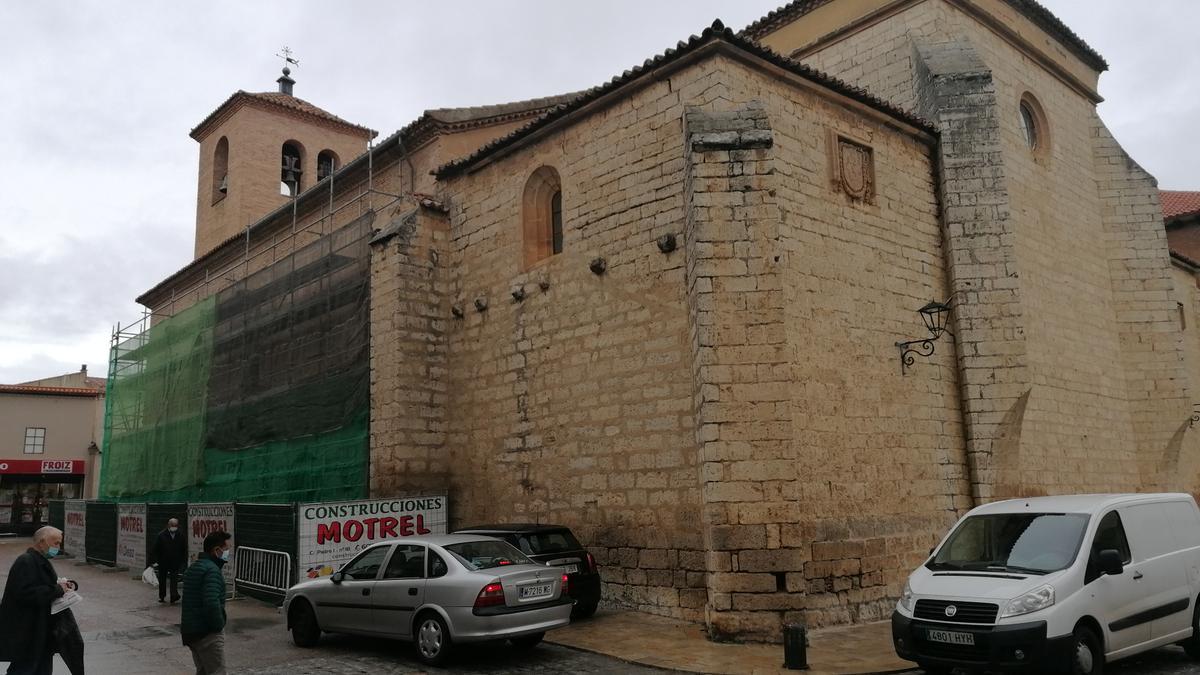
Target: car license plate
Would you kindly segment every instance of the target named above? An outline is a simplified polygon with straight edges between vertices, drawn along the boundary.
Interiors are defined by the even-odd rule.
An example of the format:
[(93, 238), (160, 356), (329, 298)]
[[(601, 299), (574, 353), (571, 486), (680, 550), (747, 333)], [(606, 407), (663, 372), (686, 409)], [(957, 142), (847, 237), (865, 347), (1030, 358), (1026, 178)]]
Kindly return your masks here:
[(537, 598), (551, 595), (553, 590), (553, 584), (543, 584), (539, 585), (531, 585), (519, 587), (519, 599)]
[(573, 574), (578, 573), (578, 564), (570, 564), (564, 566), (565, 572), (569, 574)]
[(967, 633), (927, 629), (926, 636), (929, 641), (955, 645), (963, 645), (972, 646), (975, 644), (974, 635), (971, 633)]

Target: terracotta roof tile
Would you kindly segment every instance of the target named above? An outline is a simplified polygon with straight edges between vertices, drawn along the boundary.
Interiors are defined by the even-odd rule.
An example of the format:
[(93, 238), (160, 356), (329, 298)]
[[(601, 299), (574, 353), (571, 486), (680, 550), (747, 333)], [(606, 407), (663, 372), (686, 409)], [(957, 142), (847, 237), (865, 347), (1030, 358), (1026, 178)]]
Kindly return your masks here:
[(252, 93), (239, 90), (232, 95), (193, 129), (189, 135), (196, 140), (200, 140), (218, 120), (222, 118), (225, 112), (240, 104), (254, 101), (270, 106), (286, 110), (357, 132), (365, 138), (375, 138), (379, 132), (350, 122), (324, 110), (302, 99), (279, 92), (264, 92)]
[(98, 397), (102, 392), (94, 388), (86, 387), (60, 387), (17, 385), (0, 385), (0, 394), (41, 395), (88, 397)]
[[(1055, 37), (1087, 64), (1098, 71), (1104, 71), (1108, 69), (1106, 60), (1055, 15), (1035, 0), (1002, 0), (1023, 14), (1030, 20), (1051, 35)], [(741, 33), (746, 37), (757, 40), (786, 24), (834, 0), (795, 0), (769, 13), (746, 27)]]
[(581, 92), (574, 98), (555, 107), (518, 129), (485, 145), (470, 155), (444, 164), (433, 172), (439, 179), (460, 173), (469, 166), (531, 134), (541, 128), (584, 107), (590, 103), (631, 83), (713, 42), (722, 41), (842, 95), (870, 106), (898, 120), (933, 134), (938, 133), (931, 123), (873, 95), (865, 90), (787, 58), (754, 41), (735, 33), (718, 19), (698, 36), (694, 35), (684, 42), (626, 71), (603, 84)]
[(1200, 191), (1176, 191), (1160, 190), (1159, 193), (1164, 219), (1171, 219), (1182, 216), (1200, 213)]

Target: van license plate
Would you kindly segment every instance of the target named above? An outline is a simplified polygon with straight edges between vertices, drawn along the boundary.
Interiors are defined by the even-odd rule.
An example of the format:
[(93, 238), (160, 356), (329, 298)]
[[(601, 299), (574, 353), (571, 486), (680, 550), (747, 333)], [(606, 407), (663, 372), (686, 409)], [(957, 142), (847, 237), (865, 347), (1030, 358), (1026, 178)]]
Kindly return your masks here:
[(975, 642), (974, 638), (974, 634), (948, 631), (927, 629), (926, 634), (927, 640), (934, 642), (957, 645), (963, 645), (974, 646)]
[(519, 598), (524, 599), (544, 597), (552, 594), (553, 590), (552, 584), (545, 584), (541, 585), (536, 585), (524, 586), (519, 589)]

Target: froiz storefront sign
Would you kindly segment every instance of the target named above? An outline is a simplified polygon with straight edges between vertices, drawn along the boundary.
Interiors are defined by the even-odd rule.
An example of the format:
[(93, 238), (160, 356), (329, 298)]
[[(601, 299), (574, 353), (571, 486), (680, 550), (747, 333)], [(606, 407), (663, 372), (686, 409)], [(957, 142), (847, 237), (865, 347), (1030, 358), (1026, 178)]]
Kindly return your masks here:
[(405, 498), (325, 503), (302, 504), (299, 508), (299, 568), (303, 576), (310, 578), (330, 575), (359, 552), (376, 542), (403, 537), (446, 533), (447, 515), (445, 495)]

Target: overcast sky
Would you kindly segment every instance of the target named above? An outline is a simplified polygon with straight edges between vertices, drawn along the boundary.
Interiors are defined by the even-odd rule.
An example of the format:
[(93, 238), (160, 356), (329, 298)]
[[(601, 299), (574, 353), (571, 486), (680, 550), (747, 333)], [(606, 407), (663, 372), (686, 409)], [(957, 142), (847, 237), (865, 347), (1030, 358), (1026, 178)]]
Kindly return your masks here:
[[(198, 147), (187, 132), (236, 90), (273, 91), (281, 64), (274, 54), (288, 44), (298, 57), (296, 95), (386, 136), (429, 108), (494, 103), (573, 91), (598, 84), (708, 26), (715, 17), (738, 29), (780, 4), (777, 0), (609, 0), (600, 4), (558, 1), (424, 3), (412, 2), (213, 1), (198, 3), (99, 0), (83, 2), (1, 2), (0, 19), (5, 34), (0, 61), (0, 145), (5, 176), (0, 182), (0, 384), (72, 372), (87, 362), (93, 375), (104, 374), (112, 324), (130, 322), (141, 314), (132, 299), (192, 259)], [(1200, 4), (1194, 0), (1041, 0), (1111, 63), (1101, 80), (1101, 113), (1124, 147), (1168, 189), (1199, 189), (1200, 121), (1200, 51), (1194, 47)]]

